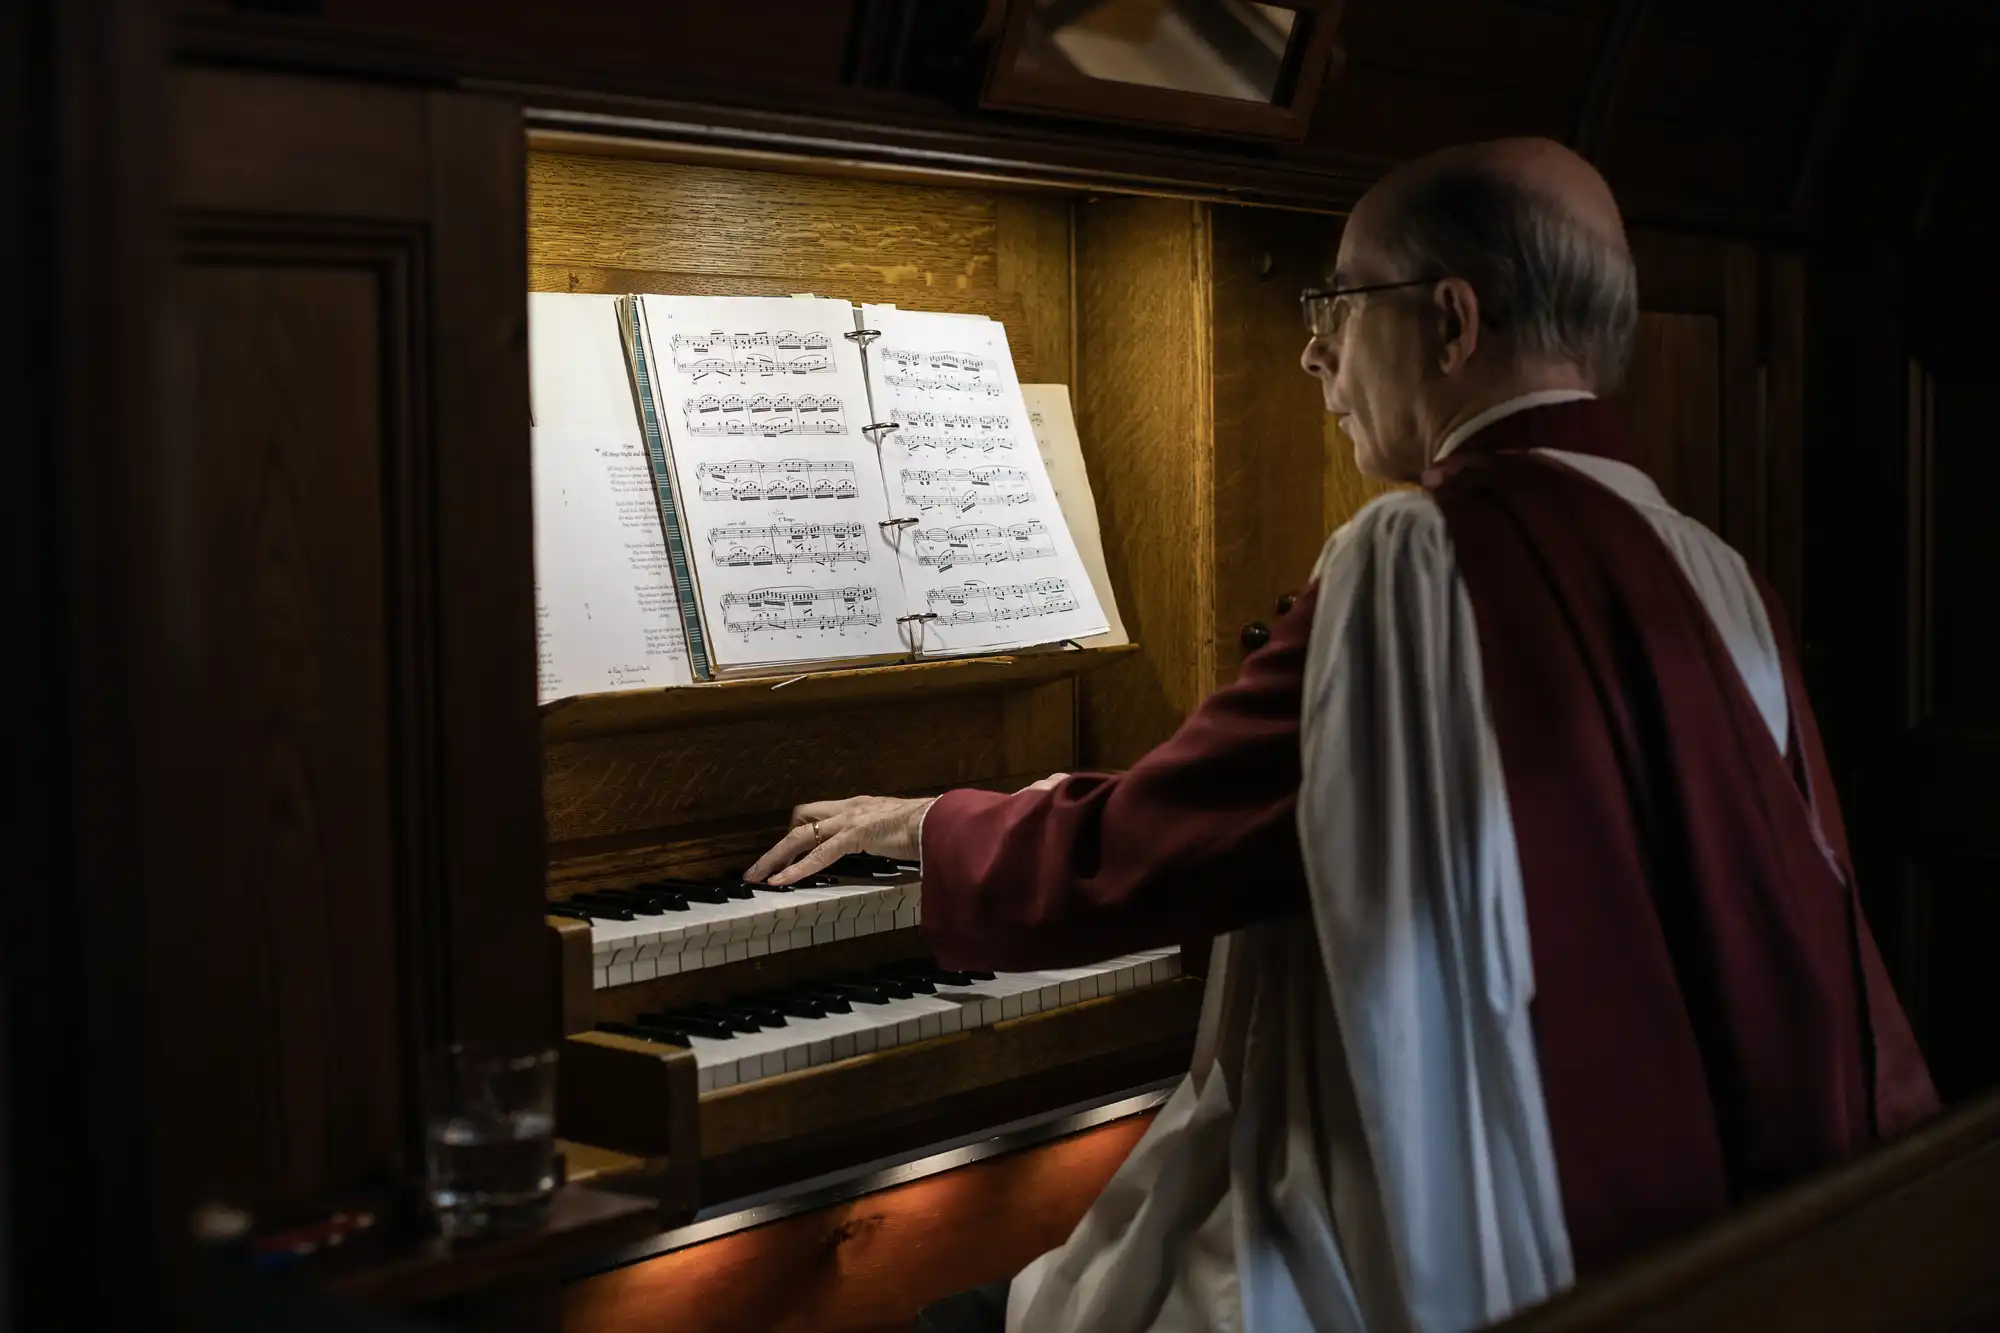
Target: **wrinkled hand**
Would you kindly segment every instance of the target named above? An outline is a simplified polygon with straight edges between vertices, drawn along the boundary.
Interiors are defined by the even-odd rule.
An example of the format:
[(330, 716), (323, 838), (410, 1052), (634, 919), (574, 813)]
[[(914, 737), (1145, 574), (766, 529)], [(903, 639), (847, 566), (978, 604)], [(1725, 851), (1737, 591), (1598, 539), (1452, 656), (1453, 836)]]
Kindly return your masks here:
[(923, 815), (935, 798), (908, 799), (861, 796), (844, 800), (803, 804), (792, 811), (790, 832), (745, 871), (745, 881), (784, 886), (818, 872), (849, 853), (867, 853), (899, 860), (917, 860), (921, 854), (919, 836)]

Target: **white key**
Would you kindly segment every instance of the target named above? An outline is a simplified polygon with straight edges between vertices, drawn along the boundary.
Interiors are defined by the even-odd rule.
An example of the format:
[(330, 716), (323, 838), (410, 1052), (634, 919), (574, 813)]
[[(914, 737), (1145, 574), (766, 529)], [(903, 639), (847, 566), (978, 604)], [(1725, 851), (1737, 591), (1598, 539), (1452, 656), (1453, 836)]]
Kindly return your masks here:
[(690, 902), (686, 911), (636, 917), (633, 921), (592, 920), (594, 987), (628, 983), (613, 977), (642, 980), (888, 930), (915, 923), (916, 886), (868, 880), (815, 888), (800, 888), (781, 894), (758, 891), (750, 898), (717, 903)]

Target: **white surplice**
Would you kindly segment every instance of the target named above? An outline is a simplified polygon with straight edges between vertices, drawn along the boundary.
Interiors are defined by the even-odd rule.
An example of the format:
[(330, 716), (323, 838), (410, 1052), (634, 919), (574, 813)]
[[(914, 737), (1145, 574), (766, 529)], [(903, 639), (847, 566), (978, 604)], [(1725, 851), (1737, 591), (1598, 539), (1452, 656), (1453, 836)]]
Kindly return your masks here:
[[(1298, 825), (1311, 894), (1311, 932), (1296, 918), (1261, 923), (1216, 942), (1193, 1067), (1066, 1243), (1024, 1269), (1009, 1290), (1008, 1333), (1289, 1333), (1293, 1330), (1454, 1332), (1484, 1325), (1563, 1290), (1574, 1276), (1529, 1014), (1534, 984), (1521, 875), (1498, 748), (1484, 694), (1476, 628), (1441, 513), (1425, 493), (1396, 493), (1376, 499), (1328, 542), (1315, 573), (1320, 588), (1304, 683)], [(1671, 509), (1643, 473), (1619, 462), (1548, 452), (1635, 506), (1672, 552), (1718, 628), (1780, 748), (1787, 723), (1781, 668), (1763, 603), (1740, 557), (1704, 527)], [(1501, 405), (1516, 412), (1552, 400), (1538, 396)], [(1506, 410), (1467, 423), (1474, 431)]]

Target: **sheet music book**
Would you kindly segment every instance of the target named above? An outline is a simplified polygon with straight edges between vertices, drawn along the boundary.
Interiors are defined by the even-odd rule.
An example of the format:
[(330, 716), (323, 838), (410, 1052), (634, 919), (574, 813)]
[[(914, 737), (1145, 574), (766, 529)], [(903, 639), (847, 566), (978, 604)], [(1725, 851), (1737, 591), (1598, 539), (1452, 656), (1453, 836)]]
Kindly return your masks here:
[(619, 331), (617, 297), (535, 293), (530, 298), (530, 345), (539, 697), (543, 702), (572, 695), (692, 683), (680, 605), (653, 496), (652, 471), (645, 453)]
[(668, 552), (685, 554), (675, 569), (692, 674), (698, 679), (886, 659), (1009, 651), (1102, 635), (1111, 627), (1035, 439), (1002, 324), (979, 317), (932, 314), (818, 298), (645, 296), (624, 299), (620, 312)]
[(1096, 505), (1084, 461), (1068, 389), (1064, 384), (1025, 384), (1020, 387), (1038, 449), (1080, 557), (1110, 626), (1106, 632), (1077, 641), (1084, 647), (1123, 645), (1130, 641), (1121, 619), (1108, 575)]

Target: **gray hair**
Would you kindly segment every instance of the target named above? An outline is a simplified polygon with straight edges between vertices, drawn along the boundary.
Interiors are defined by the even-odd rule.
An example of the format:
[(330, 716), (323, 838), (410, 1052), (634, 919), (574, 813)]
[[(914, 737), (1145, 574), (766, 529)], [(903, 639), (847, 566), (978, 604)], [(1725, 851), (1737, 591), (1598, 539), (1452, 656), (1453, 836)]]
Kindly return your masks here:
[(1414, 276), (1460, 277), (1470, 284), (1479, 298), (1482, 322), (1511, 337), (1521, 356), (1562, 362), (1582, 369), (1598, 390), (1607, 392), (1618, 386), (1630, 354), (1637, 317), (1637, 282), (1632, 258), (1614, 239), (1585, 224), (1550, 194), (1525, 187), (1482, 166), (1455, 166), (1431, 171), (1396, 192), (1379, 231), (1383, 250)]

